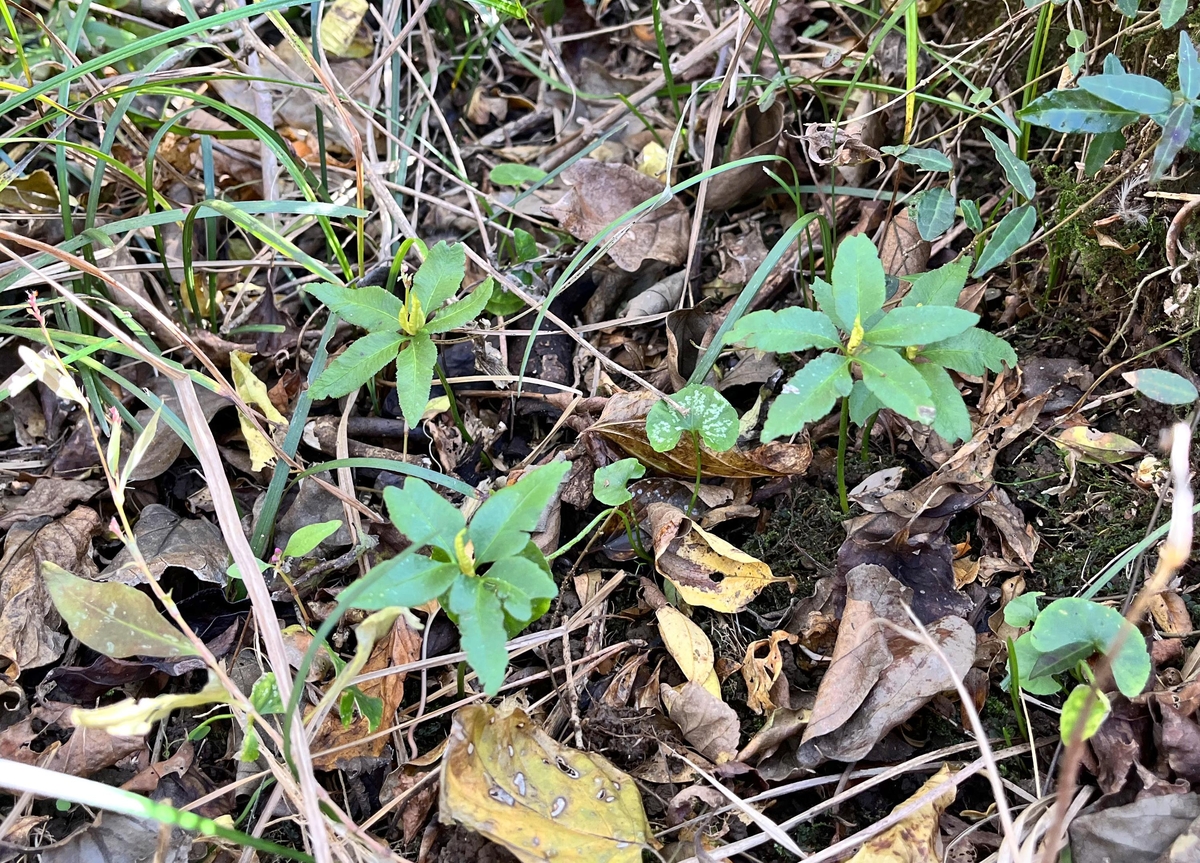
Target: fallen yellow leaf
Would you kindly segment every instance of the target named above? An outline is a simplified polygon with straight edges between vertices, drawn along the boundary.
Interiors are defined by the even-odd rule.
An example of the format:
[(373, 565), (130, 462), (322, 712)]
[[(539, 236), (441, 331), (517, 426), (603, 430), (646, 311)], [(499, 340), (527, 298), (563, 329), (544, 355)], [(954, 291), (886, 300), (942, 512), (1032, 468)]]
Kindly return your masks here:
[(953, 774), (947, 764), (915, 792), (901, 807), (942, 785), (947, 785), (946, 792), (938, 796), (901, 821), (866, 843), (851, 859), (849, 863), (938, 863), (942, 857), (942, 853), (938, 822), (940, 816), (956, 797), (956, 786), (946, 784)]
[[(236, 391), (244, 401), (260, 409), (268, 421), (283, 428), (287, 428), (287, 421), (270, 400), (266, 386), (255, 376), (249, 365), (250, 353), (243, 351), (230, 351), (230, 362)], [(250, 452), (252, 470), (258, 471), (275, 461), (275, 451), (272, 445), (255, 427), (246, 416), (239, 412), (239, 423)]]
[[(747, 707), (759, 714), (774, 710), (777, 706), (770, 697), (770, 691), (781, 676), (783, 663), (779, 645), (784, 640), (794, 645), (799, 637), (783, 630), (776, 630), (767, 638), (755, 641), (747, 648), (741, 670), (748, 692), (746, 703)], [(759, 653), (766, 648), (766, 657), (760, 657)]]
[(689, 681), (699, 684), (716, 698), (721, 699), (720, 683), (714, 668), (714, 652), (710, 641), (703, 630), (676, 608), (666, 605), (656, 611), (660, 634), (667, 649)]

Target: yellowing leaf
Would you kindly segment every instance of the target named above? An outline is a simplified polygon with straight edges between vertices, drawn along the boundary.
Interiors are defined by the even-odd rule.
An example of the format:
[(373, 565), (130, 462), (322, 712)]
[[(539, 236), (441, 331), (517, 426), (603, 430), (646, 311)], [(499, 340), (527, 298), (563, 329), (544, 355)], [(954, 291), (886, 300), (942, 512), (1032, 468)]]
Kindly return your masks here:
[(541, 729), (516, 705), (508, 701), (497, 707), (476, 704), (456, 711), (442, 764), (439, 813), (444, 823), (456, 822), (505, 847), (523, 863), (543, 863), (550, 860), (578, 860), (593, 863), (640, 863), (643, 849), (653, 842), (635, 781), (601, 756), (561, 746)]
[[(770, 696), (770, 691), (781, 676), (783, 663), (779, 643), (785, 640), (794, 645), (799, 637), (783, 630), (776, 630), (767, 638), (755, 641), (747, 648), (741, 670), (748, 692), (746, 704), (753, 711), (760, 714), (774, 710), (776, 706)], [(760, 654), (765, 648), (766, 656), (760, 658)]]
[(703, 630), (676, 608), (666, 605), (656, 611), (660, 634), (667, 649), (689, 681), (699, 684), (716, 698), (721, 699), (720, 683), (714, 668), (714, 653), (711, 643)]
[[(947, 790), (897, 824), (870, 840), (851, 858), (850, 863), (936, 863), (942, 859), (942, 852), (938, 826), (939, 817), (957, 796), (954, 785), (948, 785)], [(952, 775), (949, 766), (945, 765), (901, 806), (947, 783)]]
[(358, 29), (368, 8), (367, 0), (335, 0), (327, 6), (320, 24), (319, 34), (322, 47), (329, 53), (342, 57), (350, 56), (354, 53), (352, 49)]
[(747, 554), (724, 540), (701, 529), (675, 507), (665, 503), (654, 503), (646, 508), (650, 523), (656, 569), (675, 586), (681, 598), (689, 604), (727, 613), (740, 612), (768, 584), (786, 579), (775, 578), (767, 564)]
[(183, 708), (201, 706), (214, 703), (228, 703), (232, 700), (220, 683), (210, 679), (209, 684), (198, 693), (166, 694), (154, 698), (128, 699), (100, 708), (88, 710), (77, 709), (72, 711), (71, 718), (73, 724), (79, 727), (94, 729), (101, 729), (114, 736), (139, 736), (148, 733), (156, 722), (166, 718), (172, 711)]
[[(243, 400), (261, 410), (268, 421), (283, 428), (287, 428), (287, 421), (270, 400), (266, 386), (255, 376), (248, 363), (250, 356), (248, 352), (235, 350), (230, 353), (230, 362), (236, 391)], [(254, 426), (248, 417), (239, 412), (239, 423), (250, 452), (252, 470), (258, 471), (275, 461), (275, 451), (271, 444)]]
[[(29, 347), (22, 345), (17, 348), (18, 354), (28, 372), (26, 376), (20, 371), (13, 377), (22, 389), (36, 379), (53, 392), (58, 398), (76, 403), (87, 409), (89, 404), (57, 356), (48, 350), (35, 354)], [(19, 390), (10, 383), (10, 392), (15, 394)]]
[(1055, 440), (1060, 447), (1074, 453), (1082, 462), (1096, 464), (1115, 464), (1146, 453), (1142, 447), (1128, 438), (1112, 432), (1105, 433), (1083, 426), (1073, 426), (1062, 431)]
[(135, 656), (175, 657), (198, 655), (195, 647), (162, 617), (148, 596), (135, 588), (118, 582), (95, 582), (76, 576), (50, 561), (44, 561), (41, 568), (41, 575), (55, 607), (74, 635), (87, 646), (112, 658)]
[(4, 172), (4, 179), (0, 181), (0, 204), (5, 210), (31, 214), (59, 212), (61, 206), (58, 188), (48, 172), (42, 168), (31, 172), (28, 176), (10, 180), (11, 172)]
[(666, 182), (667, 158), (667, 152), (662, 145), (654, 141), (650, 141), (643, 148), (637, 160), (637, 171), (661, 182)]

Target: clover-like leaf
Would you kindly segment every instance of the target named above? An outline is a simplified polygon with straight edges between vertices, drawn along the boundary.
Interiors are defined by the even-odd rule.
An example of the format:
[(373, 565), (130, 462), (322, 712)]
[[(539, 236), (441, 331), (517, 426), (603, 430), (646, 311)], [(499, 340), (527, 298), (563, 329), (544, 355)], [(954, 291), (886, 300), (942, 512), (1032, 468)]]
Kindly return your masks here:
[(1030, 633), (1032, 646), (1042, 655), (1061, 656), (1059, 663), (1051, 666), (1057, 670), (1064, 670), (1075, 664), (1062, 665), (1077, 655), (1074, 649), (1082, 644), (1089, 648), (1087, 655), (1097, 652), (1108, 652), (1122, 630), (1127, 628), (1125, 638), (1116, 656), (1111, 656), (1111, 670), (1118, 689), (1130, 699), (1140, 694), (1150, 676), (1150, 661), (1143, 637), (1116, 610), (1082, 598), (1069, 597), (1054, 601), (1039, 614)]
[(718, 453), (731, 449), (738, 439), (738, 415), (726, 399), (713, 388), (705, 385), (688, 385), (674, 395), (673, 399), (688, 412), (685, 416), (665, 401), (656, 402), (646, 417), (646, 434), (651, 447), (658, 452), (667, 452), (676, 446), (684, 432), (697, 434), (708, 448)]
[(635, 458), (625, 458), (596, 470), (593, 477), (593, 496), (605, 506), (617, 507), (633, 499), (627, 487), (631, 480), (641, 478), (645, 473), (645, 467)]

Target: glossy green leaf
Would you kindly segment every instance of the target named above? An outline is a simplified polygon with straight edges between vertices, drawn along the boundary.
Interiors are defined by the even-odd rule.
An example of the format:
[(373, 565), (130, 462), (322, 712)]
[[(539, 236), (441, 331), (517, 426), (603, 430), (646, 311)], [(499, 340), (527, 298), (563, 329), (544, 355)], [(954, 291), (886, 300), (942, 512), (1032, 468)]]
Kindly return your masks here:
[(326, 539), (334, 534), (342, 526), (342, 520), (333, 520), (306, 525), (297, 530), (290, 536), (286, 545), (281, 554), (282, 558), (301, 558), (313, 551)]
[(1110, 52), (1104, 58), (1102, 71), (1106, 74), (1112, 75), (1121, 74), (1127, 74), (1119, 58), (1116, 54)]
[(844, 239), (838, 247), (832, 270), (833, 290), (833, 300), (838, 319), (851, 327), (860, 317), (865, 326), (869, 317), (881, 309), (886, 298), (885, 274), (876, 247), (864, 234), (855, 234)]
[(646, 418), (646, 434), (651, 447), (658, 452), (668, 452), (677, 445), (684, 432), (696, 433), (707, 447), (716, 452), (727, 451), (735, 445), (738, 437), (738, 415), (726, 398), (711, 387), (704, 385), (688, 385), (671, 397), (689, 413), (682, 414), (665, 401), (656, 401)]
[(394, 606), (410, 608), (422, 605), (445, 594), (461, 575), (458, 564), (441, 562), (416, 554), (398, 555), (378, 564), (367, 573), (379, 576), (374, 583), (354, 600), (353, 607), (361, 609), (375, 611)]
[(1124, 147), (1126, 142), (1123, 133), (1117, 131), (1101, 133), (1094, 136), (1088, 146), (1085, 154), (1084, 167), (1086, 176), (1094, 178), (1113, 154)]
[(1126, 17), (1132, 18), (1137, 14), (1139, 6), (1139, 0), (1114, 0), (1119, 11)]
[(526, 230), (519, 228), (513, 228), (513, 234), (516, 262), (519, 263), (525, 263), (537, 257), (539, 253), (538, 247), (534, 236)]
[(919, 372), (897, 352), (889, 348), (872, 345), (864, 349), (853, 358), (861, 365), (863, 383), (886, 407), (916, 422), (930, 425), (936, 420), (936, 410), (931, 392)]
[(571, 462), (557, 461), (528, 471), (515, 483), (496, 492), (484, 502), (471, 520), (469, 531), (477, 562), (489, 562), (519, 553), (528, 542), (528, 534), (535, 530), (544, 511), (553, 499), (558, 487), (570, 468)]
[(985, 127), (982, 131), (991, 145), (1009, 183), (1027, 200), (1032, 200), (1036, 192), (1036, 184), (1032, 176), (1029, 166), (1010, 149), (1009, 145)]
[(1004, 620), (1008, 625), (1018, 628), (1024, 628), (1030, 626), (1036, 618), (1039, 612), (1037, 599), (1045, 594), (1036, 590), (1016, 596), (1004, 606)]
[(317, 283), (306, 287), (305, 291), (315, 297), (332, 312), (351, 324), (373, 332), (397, 332), (400, 328), (399, 319), (402, 303), (399, 298), (380, 287), (370, 286), (355, 288), (345, 288), (326, 283)]
[(871, 416), (884, 407), (860, 379), (854, 382), (848, 401), (851, 422), (858, 426), (862, 426)]
[(1149, 368), (1124, 373), (1122, 377), (1143, 395), (1160, 403), (1172, 405), (1184, 405), (1194, 403), (1199, 396), (1195, 386), (1187, 379), (1175, 373), (1159, 369)]
[(1122, 110), (1151, 115), (1165, 113), (1171, 109), (1172, 101), (1171, 92), (1161, 82), (1147, 76), (1128, 74), (1113, 75), (1102, 74), (1086, 76), (1079, 81), (1078, 88), (1109, 103)]
[(557, 595), (557, 587), (548, 573), (534, 563), (519, 555), (498, 560), (486, 571), (485, 578), (490, 580), (506, 614), (525, 625), (533, 618), (535, 600), (550, 599)]
[(488, 695), (495, 695), (503, 683), (508, 662), (503, 612), (499, 598), (481, 578), (462, 577), (455, 582), (448, 593), (448, 609), (455, 617), (460, 632), (462, 649), (466, 652), (468, 662), (477, 675)]
[(1005, 262), (1016, 250), (1027, 242), (1032, 235), (1037, 219), (1036, 209), (1031, 205), (1025, 205), (1008, 213), (997, 226), (981, 253), (973, 274), (977, 278)]
[(357, 340), (341, 353), (324, 369), (311, 386), (311, 394), (314, 400), (329, 397), (340, 397), (346, 395), (365, 383), (395, 358), (400, 346), (406, 337), (394, 332), (374, 332)]
[[(1187, 0), (1160, 0), (1159, 10), (1160, 18), (1160, 22), (1163, 29), (1169, 29), (1175, 26), (1187, 11)], [(1194, 98), (1194, 95), (1188, 98)]]
[(941, 187), (935, 187), (921, 194), (915, 204), (915, 220), (920, 236), (930, 243), (945, 233), (954, 224), (956, 203), (954, 196), (949, 190)]
[(461, 244), (447, 245), (443, 240), (428, 250), (428, 255), (414, 275), (412, 288), (427, 314), (435, 310), (456, 293), (461, 285), (465, 272), (465, 247)]
[(932, 395), (936, 413), (932, 429), (949, 443), (969, 439), (973, 433), (968, 410), (962, 397), (950, 376), (943, 367), (930, 363), (918, 363), (913, 366), (924, 380)]
[(1162, 137), (1152, 156), (1149, 177), (1149, 182), (1154, 182), (1162, 178), (1170, 169), (1177, 155), (1187, 142), (1191, 129), (1194, 113), (1194, 107), (1189, 101), (1175, 107), (1168, 116), (1163, 126)]
[(969, 256), (953, 261), (934, 270), (905, 277), (911, 282), (911, 288), (901, 301), (901, 307), (926, 305), (945, 306), (955, 306), (967, 279), (972, 261)]
[(1051, 676), (1033, 676), (1027, 671), (1034, 666), (1040, 654), (1032, 647), (1031, 634), (1027, 632), (1015, 640), (1014, 647), (1021, 675), (1020, 688), (1034, 695), (1050, 695), (1058, 692), (1063, 688), (1058, 680)]
[(536, 183), (547, 176), (547, 172), (535, 166), (515, 163), (502, 163), (492, 168), (489, 173), (489, 178), (493, 184), (503, 186), (520, 186), (526, 183)]
[(953, 164), (949, 157), (939, 150), (932, 148), (913, 147), (908, 145), (898, 145), (881, 147), (881, 152), (894, 156), (902, 162), (914, 165), (923, 170), (935, 172), (948, 172), (952, 170)]
[(1195, 46), (1186, 30), (1181, 30), (1179, 36), (1178, 59), (1177, 65), (1180, 90), (1186, 99), (1194, 99), (1200, 96), (1200, 59)]
[(409, 343), (396, 357), (396, 392), (403, 416), (409, 428), (417, 428), (428, 403), (432, 386), (433, 368), (437, 360), (437, 349), (428, 335), (422, 332), (409, 339)]
[(1095, 735), (1111, 711), (1111, 704), (1106, 694), (1097, 690), (1091, 695), (1092, 687), (1085, 685), (1078, 685), (1072, 691), (1063, 705), (1060, 723), (1060, 734), (1063, 744), (1071, 744), (1078, 734), (1078, 740), (1086, 741)]
[(978, 204), (972, 200), (965, 200), (960, 202), (960, 206), (963, 215), (964, 221), (970, 230), (977, 234), (983, 230), (983, 223)]
[(485, 309), (489, 314), (507, 316), (514, 314), (526, 307), (525, 302), (517, 295), (503, 288), (494, 289)]
[(760, 437), (764, 442), (799, 432), (805, 424), (821, 419), (831, 411), (838, 398), (850, 395), (853, 383), (847, 358), (833, 352), (822, 354), (810, 361), (793, 376), (771, 406)]
[(938, 342), (964, 332), (979, 321), (978, 315), (950, 305), (920, 305), (902, 306), (890, 311), (864, 335), (864, 341), (872, 344), (903, 347)]
[(183, 634), (168, 623), (148, 596), (135, 588), (118, 582), (97, 582), (78, 577), (50, 561), (44, 561), (41, 566), (41, 577), (56, 609), (74, 636), (93, 650), (115, 659), (137, 656), (166, 657), (198, 656), (197, 650)]
[(837, 330), (826, 314), (797, 306), (791, 306), (778, 311), (761, 310), (742, 317), (726, 336), (726, 344), (743, 344), (747, 347), (775, 353), (797, 352), (813, 348), (826, 349), (840, 347), (840, 338)]
[(644, 476), (646, 468), (635, 458), (625, 458), (596, 470), (593, 476), (593, 495), (598, 501), (606, 506), (617, 507), (633, 499), (627, 488), (629, 482)]
[(919, 354), (930, 361), (963, 374), (978, 376), (989, 370), (995, 373), (1001, 372), (1006, 364), (1010, 368), (1017, 368), (1017, 358), (1014, 350), (1008, 343), (993, 334), (978, 328), (972, 328), (959, 335), (928, 345)]
[(411, 541), (423, 545), (427, 543), (443, 549), (448, 555), (453, 556), (455, 538), (466, 525), (464, 514), (422, 480), (409, 476), (402, 487), (392, 486), (385, 487), (383, 495), (389, 517), (399, 532)]
[(475, 321), (483, 311), (492, 295), (494, 284), (493, 279), (489, 278), (482, 283), (468, 296), (463, 299), (446, 306), (434, 316), (423, 329), (425, 333), (436, 334), (462, 327)]
[[(1082, 598), (1070, 597), (1054, 601), (1040, 613), (1030, 633), (1032, 646), (1041, 654), (1050, 654), (1067, 649), (1078, 642), (1088, 642), (1095, 652), (1107, 652), (1127, 623), (1116, 610)], [(1150, 662), (1143, 636), (1131, 626), (1118, 654), (1111, 658), (1111, 670), (1118, 689), (1129, 698), (1137, 696), (1145, 686), (1150, 674)]]
[(1018, 112), (1018, 118), (1033, 125), (1044, 127), (1062, 133), (1083, 133), (1096, 134), (1117, 132), (1140, 118), (1140, 112), (1122, 110), (1111, 103), (1080, 89), (1056, 89), (1037, 98), (1026, 107)]

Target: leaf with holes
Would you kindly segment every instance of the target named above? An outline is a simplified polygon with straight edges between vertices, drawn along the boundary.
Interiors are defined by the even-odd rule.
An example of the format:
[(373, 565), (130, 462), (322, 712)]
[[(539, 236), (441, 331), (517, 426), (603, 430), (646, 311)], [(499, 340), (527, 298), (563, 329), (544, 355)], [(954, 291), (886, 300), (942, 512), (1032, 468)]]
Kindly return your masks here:
[(703, 385), (688, 385), (674, 395), (673, 399), (688, 412), (685, 416), (665, 401), (658, 402), (651, 409), (646, 419), (647, 439), (656, 451), (665, 452), (675, 448), (684, 432), (695, 434), (711, 449), (718, 452), (729, 450), (736, 444), (738, 433), (738, 415), (726, 399), (711, 387)]

